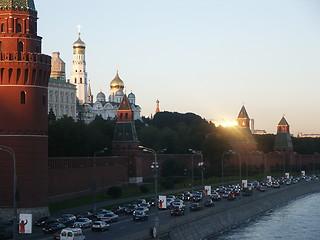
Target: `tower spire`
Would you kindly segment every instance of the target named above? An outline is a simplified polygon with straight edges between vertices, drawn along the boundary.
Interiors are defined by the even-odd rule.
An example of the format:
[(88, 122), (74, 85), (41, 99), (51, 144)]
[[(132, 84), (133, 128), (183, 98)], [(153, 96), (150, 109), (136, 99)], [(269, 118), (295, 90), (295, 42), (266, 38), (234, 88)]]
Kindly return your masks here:
[(155, 113), (156, 113), (160, 112), (159, 103), (160, 103), (158, 99), (156, 102), (156, 108)]

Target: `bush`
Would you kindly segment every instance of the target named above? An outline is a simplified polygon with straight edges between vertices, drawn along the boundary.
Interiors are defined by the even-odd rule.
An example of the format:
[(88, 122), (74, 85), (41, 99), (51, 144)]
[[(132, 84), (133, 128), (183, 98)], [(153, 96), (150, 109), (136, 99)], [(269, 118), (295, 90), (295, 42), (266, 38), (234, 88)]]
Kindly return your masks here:
[(107, 191), (107, 193), (108, 195), (114, 197), (112, 198), (117, 198), (121, 196), (122, 195), (122, 191), (121, 187), (117, 186), (111, 186), (113, 187), (109, 187)]
[(148, 193), (149, 191), (149, 190), (148, 186), (144, 185), (141, 185), (139, 188), (140, 192), (143, 193)]

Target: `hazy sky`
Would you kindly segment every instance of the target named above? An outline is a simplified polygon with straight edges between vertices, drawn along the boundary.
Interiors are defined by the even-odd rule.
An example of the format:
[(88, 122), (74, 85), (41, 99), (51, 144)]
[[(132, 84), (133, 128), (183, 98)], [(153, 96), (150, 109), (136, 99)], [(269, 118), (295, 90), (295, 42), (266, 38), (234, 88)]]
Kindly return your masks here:
[(142, 107), (142, 115), (147, 116), (154, 113), (156, 100), (159, 99), (161, 110), (182, 112), (193, 112), (207, 119), (221, 120), (226, 119), (234, 120), (244, 104), (250, 117), (255, 119), (255, 129), (264, 129), (270, 132), (276, 132), (276, 126), (284, 114), (291, 127), (291, 133), (320, 133), (320, 110), (319, 106), (320, 92), (320, 0), (97, 0), (93, 1), (77, 0), (34, 0), (38, 11), (38, 34), (43, 37), (43, 52), (49, 55), (55, 51), (59, 51), (67, 66), (67, 77), (70, 78), (72, 58), (72, 43), (77, 40), (77, 25), (81, 25), (81, 38), (87, 45), (87, 70), (94, 96), (101, 90), (109, 96), (109, 84), (118, 69), (128, 93), (132, 91), (136, 94), (136, 103)]

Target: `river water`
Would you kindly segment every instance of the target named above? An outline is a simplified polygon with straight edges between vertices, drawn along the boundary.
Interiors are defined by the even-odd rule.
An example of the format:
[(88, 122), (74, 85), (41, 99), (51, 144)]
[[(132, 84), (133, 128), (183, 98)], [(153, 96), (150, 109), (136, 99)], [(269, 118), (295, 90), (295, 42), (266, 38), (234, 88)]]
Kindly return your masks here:
[(275, 239), (292, 240), (320, 240), (320, 233), (319, 229), (320, 225), (320, 192), (302, 197), (293, 201), (282, 207), (271, 210), (264, 214), (259, 216), (252, 220), (233, 229), (227, 230), (220, 235), (209, 239), (214, 240), (271, 240)]

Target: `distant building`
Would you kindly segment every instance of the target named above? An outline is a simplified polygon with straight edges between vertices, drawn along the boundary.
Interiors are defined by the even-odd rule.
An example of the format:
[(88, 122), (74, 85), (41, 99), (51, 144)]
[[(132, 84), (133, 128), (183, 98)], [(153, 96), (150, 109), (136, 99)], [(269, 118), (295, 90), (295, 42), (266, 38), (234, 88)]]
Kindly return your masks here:
[(282, 118), (278, 124), (277, 128), (277, 132), (274, 145), (274, 151), (291, 152), (293, 152), (293, 148), (291, 136), (290, 131), (290, 127), (288, 123), (285, 118), (286, 117), (282, 117)]
[(298, 133), (297, 136), (297, 138), (320, 138), (320, 134), (308, 134)]
[(77, 115), (76, 110), (76, 98), (77, 90), (76, 85), (72, 84), (68, 81), (66, 81), (65, 74), (65, 64), (61, 58), (59, 52), (55, 52), (52, 54), (51, 67), (51, 73), (48, 86), (48, 113), (52, 109), (55, 115), (58, 119), (64, 116), (71, 117), (76, 119)]

